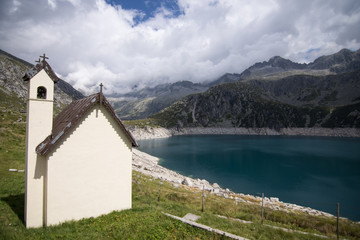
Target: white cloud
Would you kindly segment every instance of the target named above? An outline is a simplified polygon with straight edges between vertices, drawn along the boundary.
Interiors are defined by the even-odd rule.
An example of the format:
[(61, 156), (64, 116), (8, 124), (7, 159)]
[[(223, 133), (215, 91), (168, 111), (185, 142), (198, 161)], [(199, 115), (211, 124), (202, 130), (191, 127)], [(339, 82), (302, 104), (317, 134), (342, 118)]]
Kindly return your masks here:
[(103, 0), (82, 1), (76, 0), (35, 0), (31, 1), (9, 0), (0, 2), (0, 48), (31, 62), (44, 52), (50, 57), (49, 61), (55, 71), (59, 72), (65, 80), (87, 93), (91, 93), (98, 90), (98, 85), (103, 82), (107, 93), (128, 91), (133, 85), (143, 86), (182, 80), (201, 81), (214, 79), (227, 72), (241, 72), (257, 61), (264, 61), (275, 55), (287, 57), (294, 61), (309, 62), (321, 55), (334, 53), (342, 48), (358, 49), (360, 45), (360, 2), (356, 0), (329, 1), (313, 0), (296, 1), (278, 0), (251, 1), (247, 0), (177, 0), (182, 14), (178, 16), (162, 5), (153, 17), (141, 22), (136, 22), (144, 17), (144, 13), (136, 10), (125, 10), (120, 5), (116, 6), (109, 5)]
[(51, 9), (54, 9), (52, 10), (56, 9), (57, 4), (56, 0), (48, 0), (48, 3)]

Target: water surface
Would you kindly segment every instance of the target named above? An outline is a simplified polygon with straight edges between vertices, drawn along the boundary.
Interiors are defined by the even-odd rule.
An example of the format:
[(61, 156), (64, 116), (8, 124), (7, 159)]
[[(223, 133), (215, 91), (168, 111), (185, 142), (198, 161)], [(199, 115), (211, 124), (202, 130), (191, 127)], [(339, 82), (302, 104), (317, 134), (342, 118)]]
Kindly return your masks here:
[(140, 150), (160, 158), (159, 164), (169, 169), (194, 178), (206, 179), (211, 183), (217, 182), (222, 188), (229, 188), (235, 192), (256, 195), (263, 193), (267, 196), (274, 196), (279, 197), (281, 201), (293, 203), (336, 214), (336, 204), (340, 202), (340, 215), (355, 220), (360, 221), (360, 207), (358, 203), (360, 198), (360, 138), (308, 137), (270, 136), (209, 135), (203, 136), (189, 135), (160, 139), (144, 140), (138, 141), (140, 145)]

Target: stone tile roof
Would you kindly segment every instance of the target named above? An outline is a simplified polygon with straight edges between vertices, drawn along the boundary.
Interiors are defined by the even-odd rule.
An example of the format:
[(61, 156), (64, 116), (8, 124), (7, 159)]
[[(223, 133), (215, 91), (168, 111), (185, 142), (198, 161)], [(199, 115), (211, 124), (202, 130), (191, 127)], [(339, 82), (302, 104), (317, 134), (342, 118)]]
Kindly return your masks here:
[(138, 145), (136, 141), (130, 132), (126, 128), (120, 119), (118, 118), (109, 102), (105, 98), (102, 93), (97, 93), (82, 99), (74, 101), (67, 106), (64, 110), (55, 117), (53, 124), (52, 134), (50, 135), (42, 142), (36, 147), (36, 152), (41, 155), (45, 155), (49, 153), (60, 141), (66, 134), (68, 132), (74, 128), (79, 121), (92, 109), (92, 107), (99, 103), (109, 111), (120, 127), (125, 133), (131, 142), (133, 147), (137, 147)]
[(32, 78), (39, 72), (43, 69), (45, 70), (45, 71), (52, 80), (56, 83), (60, 80), (59, 79), (54, 72), (48, 63), (44, 60), (43, 60), (37, 64), (26, 72), (23, 78), (24, 81), (28, 81)]

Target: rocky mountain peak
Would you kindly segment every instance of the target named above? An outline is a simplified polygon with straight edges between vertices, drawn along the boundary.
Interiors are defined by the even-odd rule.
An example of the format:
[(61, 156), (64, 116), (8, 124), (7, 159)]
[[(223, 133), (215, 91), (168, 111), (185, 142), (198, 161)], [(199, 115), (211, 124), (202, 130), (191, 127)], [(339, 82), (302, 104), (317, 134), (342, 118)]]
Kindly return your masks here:
[(256, 63), (251, 67), (248, 70), (250, 71), (258, 69), (267, 68), (279, 68), (283, 70), (303, 69), (306, 68), (306, 65), (293, 62), (291, 60), (285, 59), (279, 56), (274, 56), (267, 61)]
[(296, 63), (291, 61), (292, 60), (285, 59), (279, 56), (276, 56), (272, 58), (267, 62), (273, 67), (276, 67), (281, 68), (285, 70), (294, 69), (304, 69), (306, 66), (303, 64)]
[(342, 50), (334, 54), (326, 56), (322, 56), (318, 58), (312, 63), (309, 64), (309, 68), (314, 69), (329, 69), (331, 72), (340, 73), (357, 69), (360, 67), (360, 51), (353, 52), (350, 50), (346, 49), (342, 49)]

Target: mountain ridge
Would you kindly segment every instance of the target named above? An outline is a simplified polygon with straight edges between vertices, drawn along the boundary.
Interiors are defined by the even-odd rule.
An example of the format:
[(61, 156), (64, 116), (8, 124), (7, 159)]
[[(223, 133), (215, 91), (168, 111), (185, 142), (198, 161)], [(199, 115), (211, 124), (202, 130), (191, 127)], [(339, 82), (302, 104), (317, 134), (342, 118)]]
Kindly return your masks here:
[(195, 94), (186, 97), (160, 112), (152, 116), (161, 126), (168, 128), (201, 127), (226, 127), (235, 128), (239, 127), (252, 128), (268, 128), (278, 130), (285, 128), (339, 127), (360, 128), (360, 100), (356, 103), (334, 108), (318, 106), (296, 106), (271, 100), (266, 92), (257, 87), (244, 82), (234, 82), (216, 86), (203, 93)]
[[(299, 128), (324, 127), (328, 128), (341, 127), (360, 128), (360, 51), (342, 50), (332, 55), (320, 57), (312, 63), (306, 64), (294, 64), (289, 60), (278, 57), (273, 57), (268, 61), (255, 64), (240, 74), (226, 74), (219, 79), (222, 83), (209, 88), (206, 92), (190, 95), (180, 100), (157, 114), (151, 116), (164, 126), (180, 128), (189, 127), (223, 127), (268, 128), (278, 130), (282, 128)], [(274, 78), (268, 78), (269, 74)]]
[[(274, 56), (267, 61), (258, 62), (246, 69), (241, 73), (226, 73), (213, 81), (199, 84), (200, 88), (193, 90), (189, 89), (182, 94), (176, 95), (169, 93), (166, 96), (166, 84), (156, 86), (155, 88), (159, 89), (165, 86), (163, 93), (158, 95), (154, 94), (145, 97), (138, 92), (132, 92), (132, 99), (124, 99), (125, 94), (120, 100), (113, 99), (113, 103), (118, 114), (121, 118), (128, 119), (138, 119), (145, 118), (160, 111), (161, 109), (169, 106), (189, 94), (194, 94), (203, 92), (216, 85), (241, 81), (248, 82), (255, 81), (250, 84), (256, 85), (263, 81), (266, 85), (280, 85), (278, 80), (289, 81), (288, 85), (290, 85), (291, 79), (299, 79), (303, 78), (305, 83), (307, 79), (316, 79), (316, 77), (333, 79), (336, 75), (353, 71), (360, 68), (360, 49), (353, 52), (347, 49), (343, 49), (334, 54), (326, 56), (322, 56), (310, 63), (296, 63), (278, 56)], [(329, 101), (337, 96), (336, 90), (322, 89), (320, 93), (312, 91), (319, 86), (314, 85), (307, 88), (302, 94), (296, 93), (297, 97), (305, 101), (298, 101), (288, 98), (280, 97), (274, 92), (272, 96), (273, 100), (280, 101), (289, 104), (294, 104), (298, 106), (309, 104), (318, 104), (322, 98), (323, 100), (320, 105), (326, 106), (328, 103), (333, 106), (335, 101)], [(339, 101), (335, 103), (336, 106), (343, 104), (350, 104), (350, 102)], [(172, 84), (180, 84), (181, 81)], [(328, 96), (326, 101), (325, 95), (329, 95)], [(308, 98), (304, 97), (307, 93)], [(351, 89), (350, 85), (347, 89)]]
[[(212, 82), (202, 83), (193, 83), (189, 81), (182, 81), (145, 88), (134, 92), (112, 97), (107, 96), (119, 115), (123, 119), (155, 117), (166, 127), (267, 127), (275, 129), (287, 127), (359, 127), (360, 111), (360, 50), (354, 52), (344, 49), (332, 55), (320, 57), (313, 62), (308, 64), (293, 63), (289, 60), (276, 56), (264, 62), (256, 63), (241, 73), (227, 73)], [(31, 64), (20, 60), (10, 54), (0, 51), (0, 89), (6, 94), (15, 93), (24, 103), (27, 89), (21, 78)], [(69, 103), (76, 92), (69, 84), (61, 80), (55, 88), (55, 103), (57, 107)], [(120, 110), (128, 114), (128, 118), (124, 118)], [(83, 94), (79, 93), (75, 98), (79, 98)]]

